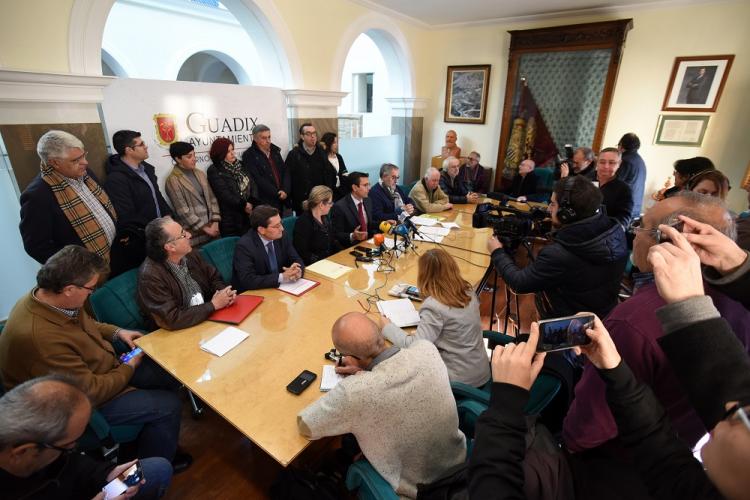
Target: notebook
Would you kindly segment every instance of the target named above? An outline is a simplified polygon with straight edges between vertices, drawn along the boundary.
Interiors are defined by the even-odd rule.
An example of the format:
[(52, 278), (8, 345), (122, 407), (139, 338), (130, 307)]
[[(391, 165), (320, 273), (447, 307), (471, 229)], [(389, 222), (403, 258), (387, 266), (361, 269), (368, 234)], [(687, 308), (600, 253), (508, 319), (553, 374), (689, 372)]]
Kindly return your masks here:
[(320, 392), (327, 392), (334, 388), (345, 376), (339, 374), (335, 372), (335, 365), (324, 365), (322, 371), (322, 375), (320, 385)]
[(301, 278), (294, 282), (283, 283), (279, 285), (279, 290), (283, 291), (290, 294), (297, 296), (301, 296), (302, 295), (311, 289), (319, 285), (320, 283), (316, 281), (310, 280), (303, 278)]
[(419, 313), (414, 307), (413, 303), (408, 299), (395, 299), (397, 300), (378, 301), (377, 306), (380, 313), (386, 317), (397, 326), (402, 328), (404, 327), (415, 326), (419, 323), (420, 319)]
[(214, 321), (232, 324), (239, 324), (255, 309), (260, 305), (264, 298), (260, 296), (250, 295), (239, 295), (231, 306), (226, 307), (211, 314), (207, 319)]
[(231, 326), (223, 330), (218, 334), (212, 338), (204, 342), (200, 345), (200, 349), (215, 355), (221, 357), (247, 338), (250, 336), (243, 331)]

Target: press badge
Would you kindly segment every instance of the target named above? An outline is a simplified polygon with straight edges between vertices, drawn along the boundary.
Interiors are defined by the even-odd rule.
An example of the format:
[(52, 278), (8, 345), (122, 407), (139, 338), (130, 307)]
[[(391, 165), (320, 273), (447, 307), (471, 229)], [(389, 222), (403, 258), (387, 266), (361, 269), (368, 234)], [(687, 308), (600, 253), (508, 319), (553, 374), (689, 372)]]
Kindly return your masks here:
[(202, 294), (198, 292), (192, 296), (190, 300), (190, 306), (194, 306), (203, 304), (204, 300)]

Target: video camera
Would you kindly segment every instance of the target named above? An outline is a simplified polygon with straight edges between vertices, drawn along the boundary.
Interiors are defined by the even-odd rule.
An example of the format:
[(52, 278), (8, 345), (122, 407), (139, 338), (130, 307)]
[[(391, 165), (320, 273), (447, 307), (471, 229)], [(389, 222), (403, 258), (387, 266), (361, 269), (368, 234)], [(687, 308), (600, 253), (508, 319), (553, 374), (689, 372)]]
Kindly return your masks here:
[(477, 228), (492, 227), (494, 235), (502, 242), (504, 247), (511, 253), (516, 250), (523, 240), (530, 237), (543, 237), (551, 231), (551, 223), (548, 213), (545, 209), (534, 207), (527, 211), (504, 205), (494, 205), (490, 203), (483, 203), (478, 205), (472, 219), (472, 227)]
[(558, 154), (557, 159), (555, 161), (555, 178), (558, 179), (560, 178), (560, 168), (563, 163), (567, 163), (568, 166), (572, 171), (573, 167), (573, 163), (574, 149), (571, 144), (566, 144), (564, 147), (564, 151), (565, 155)]

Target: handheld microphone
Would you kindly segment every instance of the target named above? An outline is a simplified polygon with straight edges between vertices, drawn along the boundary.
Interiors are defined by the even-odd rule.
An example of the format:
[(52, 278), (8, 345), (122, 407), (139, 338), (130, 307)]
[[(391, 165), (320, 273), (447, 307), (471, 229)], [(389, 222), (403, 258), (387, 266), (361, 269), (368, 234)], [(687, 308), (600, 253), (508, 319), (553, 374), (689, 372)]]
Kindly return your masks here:
[(393, 227), (390, 223), (386, 221), (382, 221), (379, 226), (379, 230), (384, 234), (392, 234), (392, 231)]

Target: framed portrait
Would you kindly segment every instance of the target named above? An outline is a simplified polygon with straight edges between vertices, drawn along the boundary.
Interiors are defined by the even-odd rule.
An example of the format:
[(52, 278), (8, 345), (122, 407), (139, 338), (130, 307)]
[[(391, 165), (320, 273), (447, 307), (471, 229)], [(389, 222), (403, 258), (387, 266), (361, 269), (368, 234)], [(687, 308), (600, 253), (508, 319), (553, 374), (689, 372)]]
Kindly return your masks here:
[(444, 122), (469, 123), (484, 124), (486, 118), (487, 100), (491, 65), (465, 65), (463, 66), (448, 66), (444, 118)]
[(661, 145), (684, 146), (690, 146), (692, 147), (701, 146), (703, 140), (710, 116), (708, 115), (661, 115), (658, 123), (655, 144)]
[(677, 57), (673, 67), (663, 105), (662, 111), (692, 111), (715, 112), (728, 76), (735, 55), (717, 55), (715, 56), (703, 56)]

